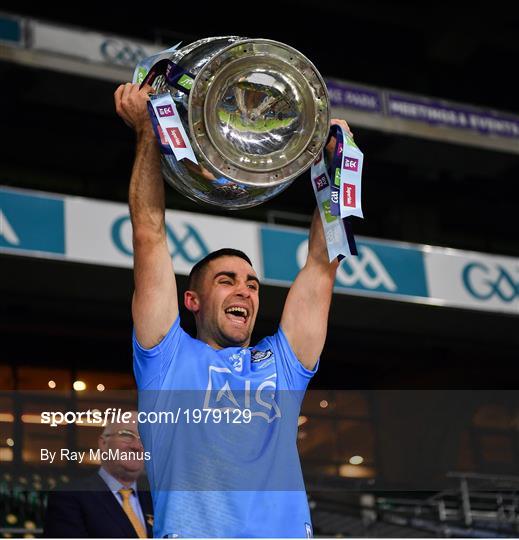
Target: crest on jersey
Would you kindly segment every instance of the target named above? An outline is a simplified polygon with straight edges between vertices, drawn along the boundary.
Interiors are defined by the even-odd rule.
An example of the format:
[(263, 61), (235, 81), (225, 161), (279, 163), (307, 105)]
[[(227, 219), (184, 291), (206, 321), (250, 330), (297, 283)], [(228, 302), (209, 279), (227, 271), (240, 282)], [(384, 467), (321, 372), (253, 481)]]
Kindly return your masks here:
[(251, 353), (251, 362), (254, 363), (260, 362), (265, 360), (269, 358), (273, 355), (273, 353), (270, 349), (265, 351), (256, 350), (252, 350)]

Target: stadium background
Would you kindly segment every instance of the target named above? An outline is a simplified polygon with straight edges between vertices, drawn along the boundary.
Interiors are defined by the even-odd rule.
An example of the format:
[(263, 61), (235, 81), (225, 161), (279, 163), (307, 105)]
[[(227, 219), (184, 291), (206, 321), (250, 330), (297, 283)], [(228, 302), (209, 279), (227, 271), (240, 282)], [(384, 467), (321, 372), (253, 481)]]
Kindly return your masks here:
[[(519, 464), (518, 344), (519, 278), (518, 209), (519, 135), (486, 130), (450, 129), (441, 125), (387, 116), (335, 103), (335, 112), (348, 120), (365, 156), (363, 202), (366, 220), (354, 222), (355, 233), (376, 242), (385, 240), (463, 250), (466, 256), (497, 268), (505, 255), (508, 280), (491, 279), (506, 300), (463, 307), (370, 294), (369, 288), (334, 294), (327, 344), (300, 419), (300, 446), (316, 534), (330, 536), (477, 536), (517, 536), (519, 505), (516, 493)], [(196, 16), (187, 6), (172, 8), (160, 3), (145, 11), (118, 9), (60, 11), (52, 8), (3, 3), (0, 34), (2, 152), (0, 179), (4, 204), (12, 188), (125, 203), (133, 153), (133, 135), (114, 114), (112, 95), (117, 84), (130, 78), (140, 43), (168, 46), (212, 35), (236, 34), (281, 40), (309, 56), (324, 77), (362, 88), (426, 98), (508, 118), (518, 126), (519, 107), (512, 78), (519, 59), (518, 17), (496, 3), (480, 8), (435, 7), (425, 10), (397, 4), (284, 2), (198, 6)], [(42, 407), (72, 409), (109, 403), (108, 392), (123, 392), (129, 404), (133, 398), (130, 348), (132, 275), (128, 268), (66, 261), (12, 249), (2, 228), (0, 263), (1, 322), (0, 391), (0, 535), (39, 535), (45, 489), (77, 472), (73, 467), (50, 471), (39, 462), (39, 447), (71, 445), (84, 448), (95, 444), (96, 429), (71, 427), (52, 434), (33, 417)], [(260, 207), (231, 215), (236, 232), (246, 220), (261, 224), (307, 227), (314, 202), (306, 174), (280, 196)], [(97, 60), (82, 58), (58, 42), (56, 51), (37, 50), (27, 20), (51, 23), (77, 33), (94, 32), (119, 44)], [(284, 286), (264, 285), (256, 336), (275, 330), (287, 290)], [(167, 187), (168, 209), (230, 217), (195, 205)], [(73, 390), (73, 381), (84, 381), (86, 390)], [(183, 312), (184, 326), (192, 330), (192, 323)]]

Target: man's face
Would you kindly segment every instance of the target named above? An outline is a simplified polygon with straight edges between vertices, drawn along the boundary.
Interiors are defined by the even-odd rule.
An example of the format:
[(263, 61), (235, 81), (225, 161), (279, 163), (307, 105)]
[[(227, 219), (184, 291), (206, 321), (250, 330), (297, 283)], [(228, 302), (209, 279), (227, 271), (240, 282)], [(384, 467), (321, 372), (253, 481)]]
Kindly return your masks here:
[[(103, 451), (114, 450), (118, 449), (127, 452), (131, 451), (139, 453), (143, 452), (143, 447), (139, 437), (137, 419), (136, 413), (132, 413), (131, 419), (129, 423), (111, 425), (105, 434), (101, 435), (99, 439), (99, 448)], [(103, 462), (103, 467), (111, 474), (117, 478), (122, 477), (132, 481), (138, 479), (144, 468), (144, 460), (129, 460), (111, 460)]]
[(236, 346), (248, 346), (254, 326), (259, 306), (259, 283), (255, 272), (251, 265), (239, 257), (231, 256), (224, 256), (211, 261), (203, 271), (197, 293), (198, 301), (197, 309), (192, 310), (196, 317), (198, 338), (214, 347), (221, 348)]

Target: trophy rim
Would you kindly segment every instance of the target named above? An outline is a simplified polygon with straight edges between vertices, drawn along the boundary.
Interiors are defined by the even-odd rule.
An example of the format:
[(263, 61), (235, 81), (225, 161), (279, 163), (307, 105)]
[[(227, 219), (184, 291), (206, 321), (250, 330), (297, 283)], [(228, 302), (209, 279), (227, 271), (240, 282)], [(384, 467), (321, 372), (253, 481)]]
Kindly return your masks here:
[[(328, 92), (325, 81), (313, 63), (302, 53), (287, 44), (273, 40), (261, 38), (244, 38), (229, 44), (211, 58), (196, 75), (189, 97), (188, 108), (188, 118), (191, 141), (196, 154), (200, 155), (215, 175), (253, 187), (274, 187), (290, 181), (304, 173), (318, 157), (325, 145), (330, 123), (331, 112)], [(315, 118), (311, 135), (306, 137), (307, 142), (298, 153), (282, 166), (258, 171), (244, 167), (222, 155), (212, 139), (210, 131), (206, 127), (206, 99), (211, 87), (211, 83), (221, 67), (218, 63), (222, 56), (228, 54), (231, 50), (246, 46), (248, 43), (265, 47), (271, 46), (273, 50), (282, 51), (288, 54), (290, 59), (295, 58), (305, 66), (307, 72), (301, 75), (310, 92), (310, 98), (313, 102)], [(250, 53), (246, 49), (241, 57), (223, 63), (224, 67), (242, 58), (260, 56), (253, 49)], [(285, 61), (281, 55), (280, 62)]]

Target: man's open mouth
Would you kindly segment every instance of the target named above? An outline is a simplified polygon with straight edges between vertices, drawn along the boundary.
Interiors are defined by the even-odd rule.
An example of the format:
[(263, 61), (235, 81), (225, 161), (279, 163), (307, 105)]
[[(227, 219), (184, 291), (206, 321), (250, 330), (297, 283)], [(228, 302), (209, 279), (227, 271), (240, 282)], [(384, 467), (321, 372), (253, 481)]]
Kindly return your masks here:
[(237, 322), (244, 323), (248, 320), (249, 312), (247, 308), (239, 306), (231, 306), (225, 309), (226, 315), (232, 320)]

